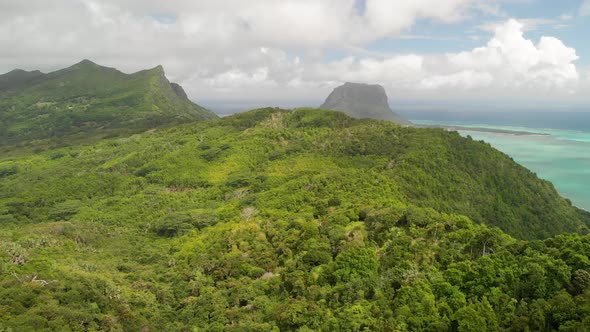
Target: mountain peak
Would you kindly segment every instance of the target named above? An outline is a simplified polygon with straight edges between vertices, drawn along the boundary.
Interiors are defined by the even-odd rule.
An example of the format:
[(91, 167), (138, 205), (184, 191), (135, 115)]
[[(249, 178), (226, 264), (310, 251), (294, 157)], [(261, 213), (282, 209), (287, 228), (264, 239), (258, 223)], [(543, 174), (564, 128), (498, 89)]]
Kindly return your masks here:
[(105, 67), (98, 64), (90, 60), (86, 59), (83, 60), (69, 67), (62, 70), (56, 72), (68, 72), (72, 70), (102, 70), (100, 69), (109, 70), (114, 70), (114, 68)]
[(83, 60), (76, 64), (75, 66), (98, 66), (97, 64), (87, 59), (83, 59)]
[[(126, 74), (114, 68), (104, 67), (87, 60), (83, 60), (75, 65), (46, 74), (36, 74), (22, 71), (9, 75), (0, 75), (0, 111), (2, 118), (0, 122), (0, 147), (29, 141), (59, 142), (82, 132), (87, 134), (84, 139), (91, 141), (108, 135), (112, 136), (145, 130), (159, 126), (165, 126), (192, 121), (213, 119), (217, 116), (189, 100), (181, 87), (172, 87), (164, 74), (164, 69), (160, 66), (132, 74)], [(5, 115), (1, 110), (14, 107), (14, 112)]]
[(410, 125), (411, 123), (393, 112), (389, 106), (386, 92), (382, 85), (374, 84), (367, 84), (361, 83), (347, 82), (342, 85), (334, 89), (320, 108), (341, 111), (355, 118), (367, 118), (392, 121), (404, 125)]
[(346, 82), (342, 85), (344, 86), (351, 87), (377, 87), (384, 90), (383, 86), (382, 86), (378, 84), (359, 83), (356, 82)]
[(14, 69), (7, 73), (0, 76), (11, 76), (30, 75), (39, 75), (43, 74), (41, 71), (37, 70), (29, 71), (21, 69)]
[(22, 69), (14, 69), (4, 75), (17, 75), (21, 74), (28, 73), (28, 72)]
[(30, 71), (20, 69), (16, 69), (4, 74), (0, 75), (0, 91), (7, 90), (12, 90), (19, 89), (40, 78), (44, 76), (44, 74), (38, 70)]

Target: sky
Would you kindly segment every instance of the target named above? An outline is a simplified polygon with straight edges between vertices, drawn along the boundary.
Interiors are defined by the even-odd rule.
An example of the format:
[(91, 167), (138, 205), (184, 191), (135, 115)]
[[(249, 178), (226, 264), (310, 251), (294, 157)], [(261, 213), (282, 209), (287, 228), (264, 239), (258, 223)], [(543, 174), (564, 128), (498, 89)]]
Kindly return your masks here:
[(170, 80), (181, 84), (193, 101), (221, 112), (243, 110), (265, 106), (295, 107), (320, 105), (332, 89), (346, 81), (379, 84), (385, 86), (392, 108), (485, 110), (590, 109), (590, 0), (253, 0), (0, 0), (0, 74), (16, 68), (47, 72), (66, 67), (85, 59), (130, 73), (162, 64)]

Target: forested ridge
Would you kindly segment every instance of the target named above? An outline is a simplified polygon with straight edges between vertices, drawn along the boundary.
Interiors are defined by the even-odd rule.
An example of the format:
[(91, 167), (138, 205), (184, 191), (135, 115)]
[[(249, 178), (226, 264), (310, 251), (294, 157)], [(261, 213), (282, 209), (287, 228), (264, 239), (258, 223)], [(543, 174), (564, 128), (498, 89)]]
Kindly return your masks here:
[(5, 154), (19, 152), (39, 152), (47, 149), (97, 141), (102, 138), (124, 136), (154, 128), (199, 120), (216, 118), (217, 116), (189, 100), (179, 86), (168, 81), (161, 66), (131, 74), (125, 74), (113, 68), (104, 67), (87, 60), (83, 61), (67, 68), (44, 74), (38, 71), (27, 72), (22, 70), (15, 70), (0, 76), (0, 153)]
[(341, 113), (311, 109), (293, 110), (263, 109), (209, 121), (192, 123), (84, 145), (74, 145), (33, 154), (4, 156), (0, 160), (0, 330), (29, 331), (472, 331), (581, 331), (590, 330), (590, 238), (587, 234), (590, 216), (559, 196), (553, 186), (487, 144), (445, 130), (404, 127), (382, 121), (352, 119)]

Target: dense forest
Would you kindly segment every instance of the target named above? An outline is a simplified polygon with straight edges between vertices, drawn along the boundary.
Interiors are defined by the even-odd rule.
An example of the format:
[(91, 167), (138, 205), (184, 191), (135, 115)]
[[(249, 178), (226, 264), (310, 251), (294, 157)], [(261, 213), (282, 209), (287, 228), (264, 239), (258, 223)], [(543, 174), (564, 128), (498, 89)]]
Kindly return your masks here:
[(341, 113), (311, 109), (286, 110), (262, 109), (210, 121), (198, 122), (90, 143), (49, 149), (33, 154), (11, 154), (0, 158), (0, 331), (517, 331), (590, 331), (590, 216), (559, 196), (552, 186), (489, 145), (445, 130), (404, 127), (384, 121), (352, 119)]

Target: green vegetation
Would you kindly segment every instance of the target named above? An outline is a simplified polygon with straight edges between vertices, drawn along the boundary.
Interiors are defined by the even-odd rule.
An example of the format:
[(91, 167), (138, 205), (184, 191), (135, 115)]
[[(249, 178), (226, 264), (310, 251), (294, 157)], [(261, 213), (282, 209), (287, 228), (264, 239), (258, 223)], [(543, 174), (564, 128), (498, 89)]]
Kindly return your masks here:
[(122, 136), (144, 131), (153, 128), (197, 120), (212, 119), (216, 116), (185, 98), (185, 95), (179, 95), (167, 80), (161, 66), (148, 70), (128, 75), (111, 68), (102, 67), (86, 60), (71, 67), (47, 74), (17, 70), (0, 76), (0, 152), (5, 154), (15, 150), (41, 151), (45, 149), (70, 145), (74, 142), (87, 143), (95, 141), (100, 138)]
[(82, 146), (71, 146), (29, 155), (0, 158), (0, 329), (46, 331), (482, 331), (590, 330), (590, 237), (587, 233), (590, 216), (562, 199), (550, 185), (488, 145), (439, 129), (404, 128), (389, 122), (352, 119), (341, 113), (307, 109), (292, 111), (264, 109), (206, 122), (197, 122)]

